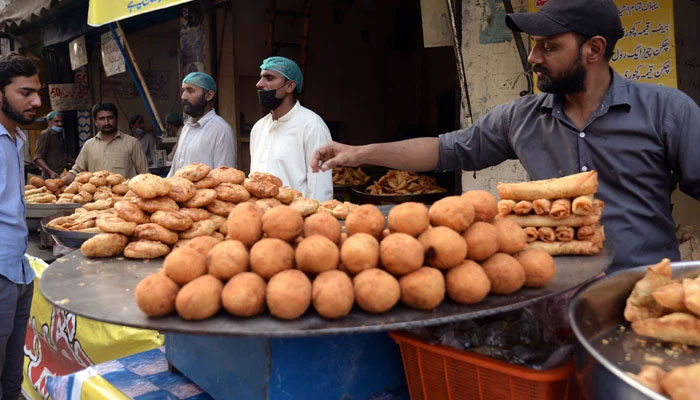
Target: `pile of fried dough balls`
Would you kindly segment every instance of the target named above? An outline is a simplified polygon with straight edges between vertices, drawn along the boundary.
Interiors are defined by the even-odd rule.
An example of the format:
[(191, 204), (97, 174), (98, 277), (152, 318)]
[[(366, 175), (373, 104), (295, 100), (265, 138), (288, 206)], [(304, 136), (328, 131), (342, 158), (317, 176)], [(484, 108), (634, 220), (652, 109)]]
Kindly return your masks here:
[(345, 221), (344, 232), (339, 222), (329, 212), (319, 212), (304, 219), (298, 211), (283, 205), (264, 211), (252, 203), (237, 204), (228, 216), (226, 241), (206, 236), (196, 238), (183, 247), (176, 248), (165, 258), (162, 269), (141, 281), (134, 292), (141, 311), (152, 317), (164, 316), (175, 311), (186, 320), (202, 320), (213, 316), (222, 308), (237, 317), (252, 317), (267, 311), (276, 318), (292, 320), (304, 315), (311, 305), (323, 318), (333, 319), (348, 315), (355, 304), (364, 311), (375, 314), (390, 311), (400, 300), (405, 306), (428, 311), (439, 306), (447, 294), (453, 301), (463, 304), (479, 303), (490, 293), (509, 294), (523, 287), (546, 286), (556, 271), (551, 255), (539, 250), (527, 249), (525, 233), (519, 226), (506, 220), (493, 222), (497, 211), (497, 200), (486, 191), (471, 191), (459, 196), (451, 196), (438, 201), (429, 209), (421, 203), (404, 203), (393, 208), (386, 219), (375, 206), (366, 204), (350, 212)]

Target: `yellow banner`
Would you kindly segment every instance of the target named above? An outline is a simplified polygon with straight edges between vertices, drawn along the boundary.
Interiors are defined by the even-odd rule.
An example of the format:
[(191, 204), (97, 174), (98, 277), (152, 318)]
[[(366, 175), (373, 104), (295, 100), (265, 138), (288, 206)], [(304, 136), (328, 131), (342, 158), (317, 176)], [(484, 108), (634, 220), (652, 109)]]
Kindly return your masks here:
[(187, 2), (193, 0), (90, 0), (89, 4), (88, 19), (88, 24), (92, 26), (98, 26), (119, 20)]
[[(614, 0), (618, 8), (625, 34), (623, 38), (618, 41), (611, 60), (611, 65), (615, 71), (627, 79), (648, 83), (659, 84), (670, 87), (677, 88), (677, 76), (674, 27), (673, 0)], [(529, 11), (533, 12), (544, 6), (548, 0), (529, 0)]]

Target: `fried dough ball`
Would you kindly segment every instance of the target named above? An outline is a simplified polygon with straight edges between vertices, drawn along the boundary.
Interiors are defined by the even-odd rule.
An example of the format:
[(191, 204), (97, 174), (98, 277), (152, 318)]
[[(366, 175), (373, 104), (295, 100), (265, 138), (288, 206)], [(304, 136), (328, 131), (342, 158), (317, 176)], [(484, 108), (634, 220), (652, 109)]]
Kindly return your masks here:
[(493, 225), (496, 227), (498, 236), (499, 248), (499, 252), (509, 254), (513, 254), (525, 248), (527, 244), (527, 236), (524, 230), (514, 221), (507, 219), (502, 219), (495, 221)]
[(385, 227), (385, 219), (382, 213), (378, 210), (376, 206), (369, 204), (364, 204), (349, 213), (345, 221), (345, 229), (349, 237), (360, 232), (367, 233), (380, 240), (382, 239), (382, 232)]
[(257, 200), (255, 204), (261, 208), (264, 212), (275, 207), (282, 205), (280, 201), (275, 198), (267, 198), (263, 199)]
[(525, 281), (524, 286), (529, 287), (541, 287), (546, 285), (552, 278), (556, 271), (555, 263), (551, 255), (542, 250), (536, 249), (526, 249), (514, 255), (515, 259), (520, 263), (524, 270), (525, 274)]
[(140, 310), (150, 317), (158, 317), (167, 315), (175, 311), (175, 300), (180, 287), (169, 278), (163, 274), (159, 273), (154, 273), (144, 278), (135, 288), (135, 296), (137, 304)]
[(183, 203), (183, 207), (194, 208), (204, 207), (210, 204), (216, 199), (217, 195), (215, 190), (211, 189), (198, 189), (193, 197), (189, 200)]
[(379, 261), (380, 252), (379, 243), (375, 237), (366, 233), (357, 233), (345, 239), (342, 243), (340, 255), (344, 269), (349, 273), (353, 275), (359, 273), (364, 270), (369, 269), (376, 268)]
[(280, 178), (272, 174), (261, 172), (253, 172), (249, 175), (249, 179), (257, 181), (268, 182), (278, 187), (282, 187), (283, 183)]
[(198, 251), (206, 257), (213, 247), (214, 247), (222, 241), (211, 236), (199, 236), (192, 239), (189, 239), (188, 243), (185, 244), (185, 246), (192, 248)]
[(227, 235), (228, 231), (228, 225), (226, 221), (219, 227), (218, 231), (225, 237)]
[(337, 219), (327, 212), (318, 212), (306, 218), (303, 224), (303, 233), (306, 238), (315, 234), (319, 234), (326, 237), (337, 244), (340, 242), (341, 230), (342, 232), (341, 226)]
[(207, 210), (214, 215), (225, 217), (228, 217), (229, 213), (235, 206), (235, 204), (215, 199), (211, 203), (206, 206)]
[(208, 253), (206, 257), (206, 261), (208, 273), (223, 281), (226, 281), (238, 274), (248, 270), (249, 260), (249, 254), (248, 250), (244, 244), (238, 241), (232, 240), (228, 240), (216, 244)]
[(498, 213), (497, 200), (491, 193), (483, 190), (470, 190), (461, 195), (462, 197), (468, 199), (471, 203), (475, 210), (474, 221), (491, 222)]
[(430, 221), (427, 207), (423, 203), (407, 202), (398, 205), (391, 209), (388, 216), (388, 227), (391, 232), (396, 232), (405, 233), (410, 235), (416, 237), (428, 229)]
[(107, 181), (105, 177), (94, 176), (89, 179), (88, 183), (90, 183), (99, 188), (99, 187), (103, 187), (107, 185)]
[(380, 243), (380, 257), (382, 264), (386, 270), (395, 275), (405, 275), (418, 269), (423, 265), (424, 257), (424, 249), (422, 244), (415, 238), (407, 234), (401, 233), (393, 233), (384, 238)]
[(130, 201), (119, 201), (114, 204), (114, 209), (117, 216), (127, 221), (134, 222), (138, 224), (148, 223), (150, 219), (148, 215), (143, 211), (134, 203)]
[(80, 189), (82, 185), (81, 183), (74, 181), (64, 189), (64, 194), (76, 194), (80, 192)]
[(188, 320), (203, 320), (211, 317), (217, 313), (221, 308), (221, 296), (223, 289), (223, 282), (210, 275), (203, 275), (193, 280), (182, 287), (176, 297), (176, 309), (181, 318)]
[(158, 197), (165, 196), (169, 193), (170, 189), (169, 183), (159, 176), (151, 174), (140, 174), (129, 180), (129, 188), (140, 197), (144, 199), (152, 199)]
[(112, 173), (106, 170), (99, 170), (101, 171), (97, 171), (91, 174), (94, 176), (103, 177), (105, 178), (111, 174)]
[(279, 192), (279, 187), (267, 181), (253, 180), (249, 178), (244, 180), (243, 185), (246, 190), (252, 195), (259, 198), (268, 198), (277, 196)]
[(320, 273), (314, 280), (312, 286), (312, 301), (314, 308), (322, 317), (330, 319), (342, 317), (348, 315), (352, 309), (354, 302), (354, 290), (352, 281), (345, 272), (335, 270), (331, 270)]
[(219, 230), (221, 226), (225, 225), (228, 218), (220, 216), (219, 215), (211, 214), (209, 218), (213, 223), (214, 221), (215, 229)]
[(87, 203), (92, 201), (93, 199), (93, 195), (88, 192), (82, 191), (77, 194), (73, 196), (72, 201), (74, 203)]
[(162, 226), (155, 223), (145, 223), (137, 226), (134, 232), (136, 238), (162, 242), (173, 246), (178, 240), (178, 234)]
[(39, 177), (35, 176), (34, 176), (29, 179), (29, 184), (34, 186), (37, 188), (44, 187), (45, 185), (45, 183), (43, 179)]
[(150, 221), (168, 229), (174, 231), (183, 231), (189, 229), (193, 224), (192, 219), (187, 216), (176, 211), (164, 211), (160, 210), (153, 213), (150, 217)]
[(428, 310), (434, 309), (441, 304), (445, 296), (445, 279), (441, 271), (434, 268), (427, 267), (423, 267), (415, 271), (401, 277), (399, 281), (401, 292), (401, 301), (406, 305), (415, 309)]
[(144, 211), (150, 213), (154, 213), (159, 210), (166, 211), (178, 211), (179, 207), (175, 201), (170, 198), (166, 196), (161, 197), (146, 199), (142, 198), (138, 198), (134, 201), (137, 206)]
[(206, 258), (197, 250), (193, 248), (185, 246), (176, 248), (163, 260), (163, 268), (166, 275), (176, 283), (181, 286), (206, 273), (207, 269), (206, 264)]
[(193, 182), (197, 182), (207, 176), (211, 170), (209, 166), (199, 163), (193, 163), (183, 167), (175, 172), (175, 176), (178, 176), (184, 178)]
[(197, 208), (192, 208), (182, 207), (178, 212), (189, 217), (194, 222), (195, 222), (207, 219), (211, 216), (209, 212), (203, 209)]
[(136, 198), (138, 197), (133, 191), (129, 190), (124, 196), (125, 198), (130, 199)]
[(460, 234), (450, 228), (443, 226), (438, 226), (429, 229), (420, 235), (418, 239), (424, 248), (425, 254), (425, 260), (427, 264), (433, 267), (441, 269), (448, 269), (458, 265), (464, 260), (468, 252), (468, 247), (466, 242)]
[(281, 186), (278, 191), (278, 194), (275, 198), (283, 204), (290, 204), (295, 198), (295, 194), (293, 190), (289, 187), (285, 186)]
[(320, 204), (317, 200), (313, 199), (299, 198), (295, 198), (288, 206), (292, 208), (300, 213), (304, 217), (308, 216), (314, 213), (318, 210)]
[(262, 229), (267, 237), (278, 238), (287, 241), (292, 241), (302, 233), (304, 222), (301, 214), (288, 206), (281, 205), (271, 209), (264, 213), (262, 219)]
[(524, 269), (514, 257), (504, 253), (497, 253), (482, 263), (483, 270), (488, 277), (491, 284), (491, 292), (498, 294), (510, 294), (520, 289), (524, 284), (526, 279)]
[(221, 166), (213, 169), (209, 172), (208, 176), (214, 178), (220, 183), (241, 184), (245, 179), (245, 174), (243, 171), (233, 168), (225, 166)]
[[(113, 207), (113, 202), (111, 198), (99, 200), (96, 201), (91, 203), (85, 204), (82, 208), (88, 211), (99, 211), (106, 210)], [(93, 196), (93, 200), (95, 200), (94, 198)]]
[(127, 221), (117, 216), (112, 216), (106, 215), (99, 217), (96, 221), (96, 225), (102, 232), (107, 233), (120, 233), (127, 236), (132, 236), (137, 225), (136, 223)]
[(64, 182), (60, 179), (48, 179), (44, 181), (44, 186), (45, 184), (46, 188), (53, 192), (57, 192), (58, 191), (64, 186)]
[(98, 200), (112, 199), (112, 197), (111, 193), (103, 191), (97, 191), (93, 196), (93, 200), (97, 201)]
[(282, 240), (274, 238), (263, 238), (253, 245), (250, 251), (250, 262), (251, 270), (266, 279), (270, 279), (274, 275), (281, 271), (293, 268), (294, 264), (294, 250), (290, 244)]
[(215, 232), (210, 235), (210, 236), (219, 240), (220, 241), (226, 240), (225, 239), (225, 235), (219, 232)]
[(192, 198), (195, 194), (197, 190), (194, 184), (190, 181), (184, 178), (176, 176), (175, 176), (164, 179), (170, 186), (170, 190), (167, 197), (169, 197), (177, 202), (182, 203), (186, 202)]
[(128, 242), (128, 238), (123, 235), (115, 233), (103, 233), (92, 237), (84, 242), (81, 246), (81, 252), (83, 256), (96, 258), (99, 257), (111, 257), (120, 254), (124, 249)]
[(112, 186), (111, 191), (115, 194), (123, 196), (124, 195), (129, 192), (128, 184), (122, 183), (123, 184), (119, 184)]
[(468, 228), (474, 220), (474, 216), (475, 212), (472, 203), (467, 199), (460, 196), (449, 196), (435, 202), (430, 208), (429, 212), (430, 222), (432, 226), (446, 226), (458, 232), (462, 232)]
[(194, 222), (190, 228), (186, 230), (179, 233), (179, 239), (191, 239), (200, 236), (208, 236), (212, 234), (215, 230), (215, 224), (211, 219)]
[[(81, 186), (81, 192), (86, 192), (92, 195), (93, 194), (96, 192), (97, 192), (97, 187), (94, 185), (90, 183), (86, 183)], [(49, 188), (48, 185), (47, 188)]]
[(296, 263), (297, 268), (305, 273), (316, 274), (326, 271), (336, 269), (339, 263), (339, 251), (337, 245), (329, 239), (321, 235), (312, 235), (302, 240), (297, 247), (295, 255)]
[(246, 202), (237, 205), (230, 213), (227, 222), (227, 239), (238, 240), (250, 247), (262, 237), (262, 210), (254, 204)]
[(250, 199), (250, 194), (243, 186), (239, 184), (229, 183), (222, 183), (217, 186), (213, 188), (215, 189), (217, 195), (217, 199), (233, 203), (240, 203), (246, 201)]
[(448, 270), (445, 277), (447, 292), (450, 298), (457, 303), (466, 304), (472, 304), (480, 302), (487, 296), (491, 289), (491, 282), (481, 266), (472, 260), (466, 260), (458, 266)]
[(265, 295), (267, 286), (264, 280), (258, 275), (252, 272), (242, 272), (232, 277), (224, 287), (222, 294), (222, 301), (224, 309), (235, 316), (244, 317), (251, 317), (262, 313), (265, 308)]
[(478, 221), (473, 223), (466, 231), (462, 233), (462, 237), (466, 241), (468, 250), (467, 257), (469, 259), (480, 261), (484, 260), (498, 252), (499, 248), (498, 232), (496, 227), (490, 223)]
[(375, 268), (362, 271), (354, 277), (353, 282), (356, 302), (360, 308), (370, 313), (381, 313), (389, 310), (400, 300), (400, 286), (398, 281), (391, 275), (385, 271)]
[(290, 320), (296, 319), (305, 313), (311, 303), (312, 291), (312, 284), (307, 276), (301, 271), (291, 269), (282, 271), (272, 277), (268, 282), (266, 294), (266, 301), (270, 314), (278, 318)]
[(195, 188), (198, 189), (209, 189), (213, 188), (221, 183), (216, 179), (212, 177), (208, 176), (200, 180), (195, 183)]
[(152, 259), (162, 257), (166, 255), (170, 252), (169, 246), (159, 241), (147, 240), (144, 239), (131, 242), (124, 248), (124, 257), (135, 259)]
[(121, 184), (126, 180), (121, 174), (116, 173), (112, 173), (105, 178), (107, 183), (111, 186), (113, 186)]
[(76, 176), (75, 182), (76, 181), (82, 184), (88, 183), (89, 179), (92, 177), (92, 173), (88, 172), (89, 171), (85, 171), (80, 173)]

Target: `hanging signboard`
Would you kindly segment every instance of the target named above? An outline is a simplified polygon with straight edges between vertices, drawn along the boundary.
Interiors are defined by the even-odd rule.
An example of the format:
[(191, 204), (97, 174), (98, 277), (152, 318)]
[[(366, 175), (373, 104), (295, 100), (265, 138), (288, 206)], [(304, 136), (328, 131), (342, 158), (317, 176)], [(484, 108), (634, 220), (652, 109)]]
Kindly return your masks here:
[(88, 14), (88, 24), (92, 26), (99, 26), (126, 18), (145, 13), (169, 7), (191, 1), (193, 0), (90, 0)]
[(85, 41), (85, 36), (80, 36), (69, 43), (69, 50), (71, 65), (71, 69), (75, 70), (88, 63)]
[[(125, 61), (119, 48), (110, 31), (101, 34), (101, 44), (102, 58), (104, 70), (107, 77), (117, 74), (122, 73), (126, 71)], [(121, 40), (123, 36), (121, 30), (117, 29), (116, 31)]]
[(51, 107), (53, 111), (66, 111), (90, 108), (90, 97), (85, 85), (73, 83), (66, 83), (62, 84), (48, 84)]

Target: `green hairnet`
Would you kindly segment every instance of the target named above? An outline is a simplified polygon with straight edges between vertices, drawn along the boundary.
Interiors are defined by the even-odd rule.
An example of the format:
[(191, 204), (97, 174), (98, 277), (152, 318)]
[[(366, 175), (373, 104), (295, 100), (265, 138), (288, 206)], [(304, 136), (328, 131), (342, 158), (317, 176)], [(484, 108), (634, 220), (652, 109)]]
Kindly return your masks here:
[(208, 74), (201, 72), (191, 72), (184, 78), (182, 83), (189, 83), (197, 86), (202, 88), (206, 90), (210, 90), (216, 92), (217, 88), (216, 84), (213, 78)]
[(58, 116), (62, 117), (63, 115), (61, 111), (52, 111), (47, 115), (46, 119), (48, 120), (52, 120), (54, 117)]
[(166, 114), (165, 118), (165, 122), (173, 124), (182, 123), (182, 118), (181, 114), (172, 112), (170, 112)]
[(281, 73), (285, 78), (296, 82), (296, 88), (297, 94), (301, 92), (303, 81), (303, 75), (298, 65), (293, 61), (287, 58), (278, 56), (266, 58), (260, 67), (261, 70), (273, 70)]

